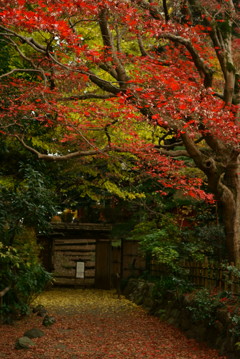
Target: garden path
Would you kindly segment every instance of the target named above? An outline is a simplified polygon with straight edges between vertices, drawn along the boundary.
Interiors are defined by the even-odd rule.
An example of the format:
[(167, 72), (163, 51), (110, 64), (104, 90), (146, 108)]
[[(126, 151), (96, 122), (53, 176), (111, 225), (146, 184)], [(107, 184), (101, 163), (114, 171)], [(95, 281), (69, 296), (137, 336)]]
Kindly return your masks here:
[[(42, 324), (43, 318), (33, 314), (26, 318), (11, 325), (0, 325), (0, 358), (13, 359), (107, 359), (207, 359), (223, 359), (216, 351), (185, 337), (180, 331), (155, 317), (150, 316), (141, 308), (132, 303), (123, 297), (119, 300), (113, 291), (78, 289), (62, 289), (58, 288), (45, 292), (35, 300), (35, 304), (41, 304), (45, 306), (49, 314), (56, 318), (56, 323), (46, 329)], [(22, 336), (25, 331), (34, 327), (37, 327), (45, 332), (44, 336), (33, 340), (36, 345), (29, 350), (20, 350), (14, 349), (16, 339)]]

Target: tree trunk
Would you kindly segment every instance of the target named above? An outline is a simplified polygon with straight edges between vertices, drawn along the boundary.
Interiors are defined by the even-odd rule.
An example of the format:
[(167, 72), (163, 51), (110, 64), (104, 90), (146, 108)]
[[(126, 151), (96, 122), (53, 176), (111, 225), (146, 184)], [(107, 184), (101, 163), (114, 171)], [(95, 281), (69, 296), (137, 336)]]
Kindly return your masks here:
[(228, 257), (229, 261), (233, 262), (238, 265), (240, 262), (240, 228), (239, 217), (240, 213), (239, 194), (238, 195), (238, 199), (228, 198), (223, 199), (225, 200), (219, 200), (222, 205), (222, 210), (223, 222), (225, 227), (226, 239), (226, 244), (228, 253)]
[(223, 222), (225, 227), (226, 239), (226, 243), (228, 254), (228, 258), (230, 262), (234, 262), (236, 266), (240, 265), (240, 166), (238, 158), (235, 161), (228, 165), (225, 172), (224, 177), (219, 179), (219, 183), (216, 190), (214, 191), (217, 199), (221, 207)]

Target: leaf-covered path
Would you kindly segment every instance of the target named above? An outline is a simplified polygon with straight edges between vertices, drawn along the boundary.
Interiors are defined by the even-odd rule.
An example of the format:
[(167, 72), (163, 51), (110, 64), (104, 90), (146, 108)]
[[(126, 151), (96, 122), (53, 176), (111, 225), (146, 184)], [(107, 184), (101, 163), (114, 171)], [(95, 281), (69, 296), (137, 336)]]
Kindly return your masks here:
[[(49, 328), (45, 328), (42, 324), (42, 318), (36, 315), (31, 316), (12, 325), (0, 326), (0, 358), (13, 359), (19, 358), (46, 359), (112, 359), (191, 359), (223, 359), (216, 351), (185, 337), (180, 331), (154, 317), (150, 316), (142, 309), (124, 298), (118, 299), (114, 292), (110, 291), (92, 290), (54, 289), (41, 295), (36, 302), (44, 305), (50, 314), (55, 316), (58, 321)], [(16, 339), (22, 336), (25, 331), (34, 327), (39, 328), (45, 332), (44, 336), (33, 340), (36, 345), (28, 350), (20, 350), (14, 349)]]

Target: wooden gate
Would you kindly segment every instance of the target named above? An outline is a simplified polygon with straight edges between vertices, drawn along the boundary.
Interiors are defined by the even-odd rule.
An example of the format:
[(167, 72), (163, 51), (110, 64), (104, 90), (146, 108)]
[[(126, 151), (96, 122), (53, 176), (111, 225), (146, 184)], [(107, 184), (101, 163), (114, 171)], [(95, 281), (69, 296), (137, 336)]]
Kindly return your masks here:
[(95, 287), (99, 289), (110, 289), (111, 287), (111, 278), (112, 250), (111, 241), (109, 240), (98, 240), (96, 243), (96, 249), (95, 270)]
[(100, 289), (105, 289), (116, 288), (119, 284), (119, 279), (125, 279), (131, 276), (138, 276), (142, 274), (146, 268), (145, 260), (139, 252), (139, 245), (137, 241), (122, 240), (121, 246), (117, 247), (112, 246), (113, 242), (110, 237), (112, 226), (107, 224), (93, 223), (81, 223), (77, 224), (71, 223), (54, 223), (52, 226), (53, 230), (52, 234), (47, 237), (39, 238), (40, 243), (44, 249), (42, 252), (42, 262), (47, 270), (51, 271), (58, 285), (91, 286)]
[(52, 223), (53, 232), (47, 237), (39, 238), (39, 243), (44, 245), (44, 251), (42, 251), (42, 262), (46, 268), (52, 272), (55, 280), (55, 284), (59, 285), (90, 286), (105, 289), (109, 289), (111, 285), (111, 241), (110, 237), (111, 229), (111, 225), (96, 223), (81, 223), (77, 224), (71, 223)]

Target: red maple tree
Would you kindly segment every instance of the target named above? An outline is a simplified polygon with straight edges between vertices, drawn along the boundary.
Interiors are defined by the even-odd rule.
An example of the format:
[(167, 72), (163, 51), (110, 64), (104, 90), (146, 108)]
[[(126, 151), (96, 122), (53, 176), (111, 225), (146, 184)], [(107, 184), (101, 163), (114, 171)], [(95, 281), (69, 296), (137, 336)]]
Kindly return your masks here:
[[(11, 136), (41, 159), (58, 160), (90, 155), (104, 155), (112, 151), (133, 153), (138, 160), (137, 167), (158, 179), (160, 185), (179, 188), (190, 195), (202, 198), (211, 197), (199, 189), (204, 179), (221, 208), (225, 226), (228, 252), (230, 261), (240, 262), (240, 216), (239, 141), (240, 137), (239, 116), (239, 77), (237, 65), (239, 61), (238, 47), (240, 42), (238, 1), (228, 0), (183, 0), (179, 1), (115, 0), (60, 0), (10, 0), (0, 2), (0, 41), (7, 48), (9, 66), (1, 74), (1, 131), (3, 135)], [(56, 156), (40, 150), (31, 139), (40, 134), (33, 128), (37, 124), (46, 129), (57, 129), (52, 142), (71, 143), (75, 151), (61, 151)], [(187, 164), (197, 167), (203, 174), (202, 178), (188, 178), (181, 169)]]

